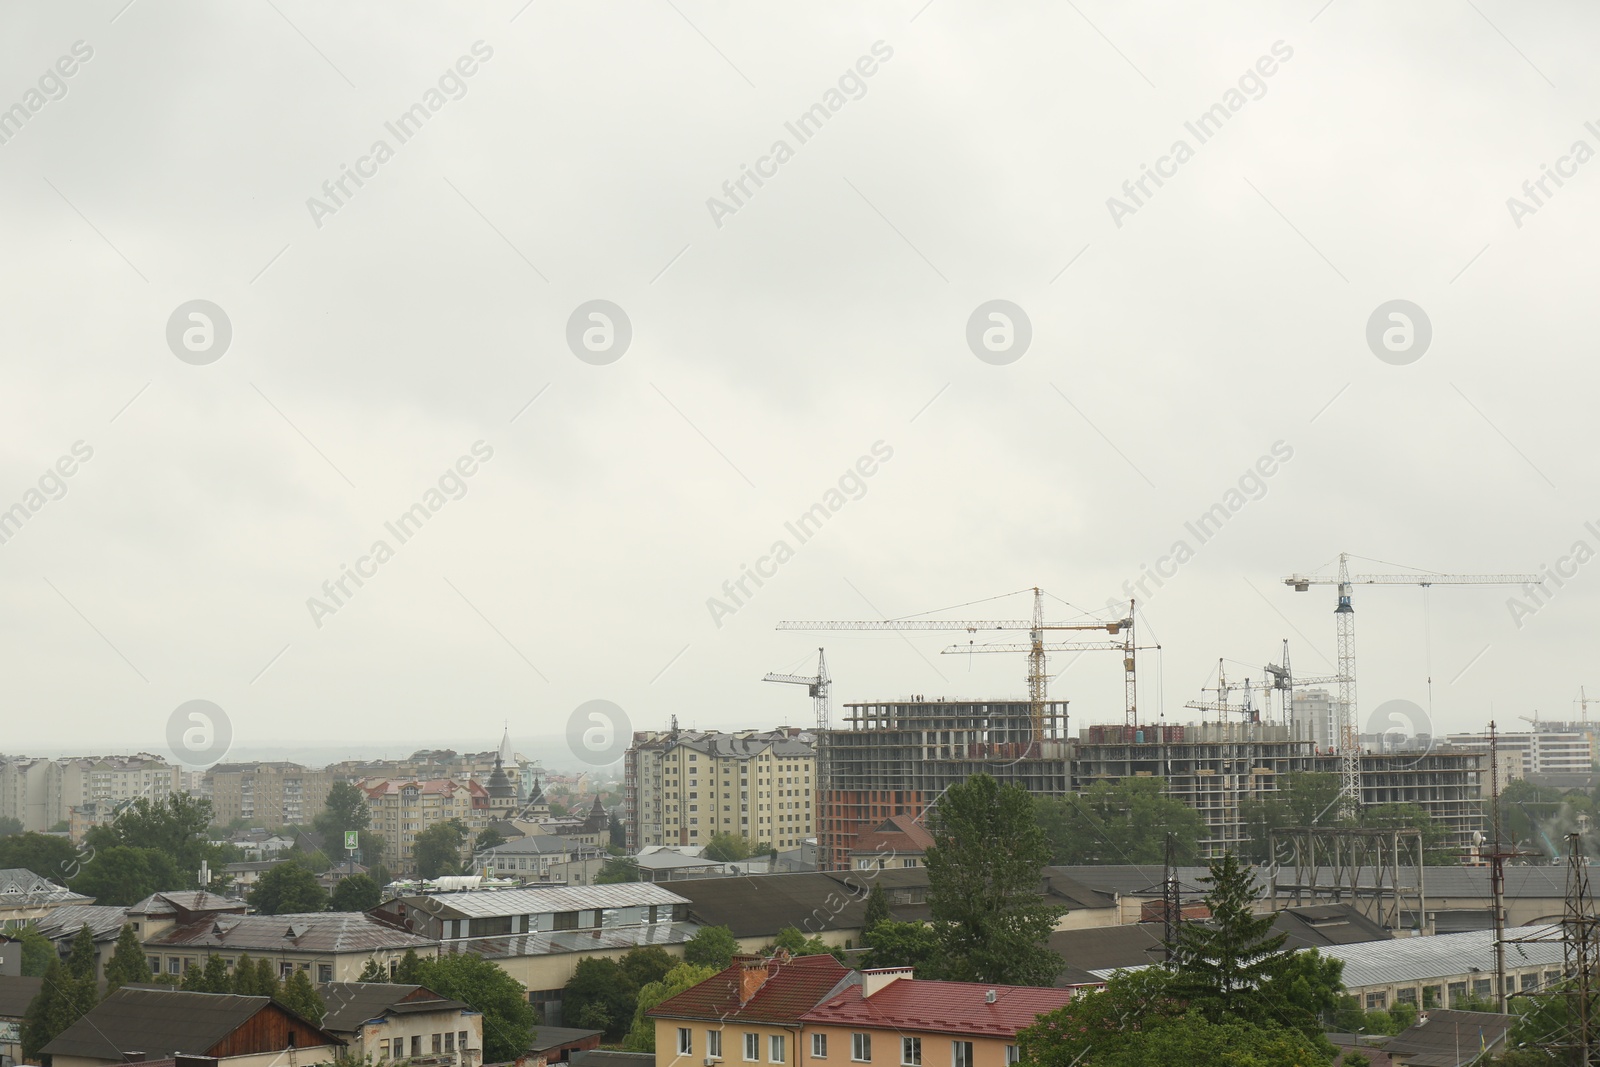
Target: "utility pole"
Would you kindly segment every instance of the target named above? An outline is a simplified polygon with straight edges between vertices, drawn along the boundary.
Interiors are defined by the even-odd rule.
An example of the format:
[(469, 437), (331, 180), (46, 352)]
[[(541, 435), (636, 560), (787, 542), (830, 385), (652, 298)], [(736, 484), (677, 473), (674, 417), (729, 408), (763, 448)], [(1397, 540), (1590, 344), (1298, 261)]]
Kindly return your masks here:
[(1495, 958), (1496, 964), (1495, 995), (1498, 1011), (1504, 1013), (1507, 1009), (1505, 962), (1505, 927), (1504, 866), (1505, 859), (1514, 854), (1503, 850), (1501, 843), (1501, 824), (1498, 773), (1498, 747), (1495, 721), (1488, 724), (1491, 768), (1492, 840), (1490, 860), (1493, 918), (1495, 937)]

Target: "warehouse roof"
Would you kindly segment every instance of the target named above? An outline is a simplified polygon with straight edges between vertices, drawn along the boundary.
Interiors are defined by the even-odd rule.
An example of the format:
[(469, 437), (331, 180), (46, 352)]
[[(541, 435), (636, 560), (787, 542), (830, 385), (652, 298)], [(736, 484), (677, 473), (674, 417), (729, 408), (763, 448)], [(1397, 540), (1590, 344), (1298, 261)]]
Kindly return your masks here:
[(859, 929), (865, 921), (865, 901), (870, 872), (856, 872), (853, 881), (815, 872), (681, 880), (670, 883), (690, 902), (689, 918), (702, 924), (727, 926), (735, 938), (770, 937), (787, 927), (801, 928), (812, 934), (828, 930)]
[(126, 908), (110, 906), (82, 904), (70, 904), (53, 909), (44, 916), (32, 921), (32, 925), (44, 936), (56, 940), (73, 937), (84, 925), (88, 925), (94, 938), (98, 942), (117, 939), (123, 925), (128, 921)]
[(1400, 1058), (1409, 1067), (1455, 1067), (1476, 1062), (1488, 1050), (1494, 1050), (1506, 1036), (1515, 1020), (1514, 1016), (1497, 1013), (1431, 1009), (1409, 1028), (1383, 1043), (1382, 1051), (1392, 1057)]
[[(1491, 974), (1495, 971), (1494, 932), (1490, 930), (1396, 939), (1388, 941), (1324, 948), (1323, 955), (1345, 961), (1343, 980), (1347, 988), (1425, 981), (1478, 971)], [(1561, 965), (1563, 957), (1559, 925), (1510, 928), (1505, 952), (1507, 969), (1538, 965)]]

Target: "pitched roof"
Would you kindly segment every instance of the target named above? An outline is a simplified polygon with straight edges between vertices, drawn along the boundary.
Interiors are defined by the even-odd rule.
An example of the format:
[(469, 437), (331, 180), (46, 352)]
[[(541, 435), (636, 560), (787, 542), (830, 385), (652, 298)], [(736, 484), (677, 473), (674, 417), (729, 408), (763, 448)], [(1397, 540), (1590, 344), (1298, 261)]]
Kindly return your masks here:
[(185, 946), (254, 951), (370, 952), (382, 949), (432, 948), (435, 941), (399, 930), (362, 912), (324, 912), (273, 915), (222, 915), (177, 926), (146, 941), (147, 947)]
[(536, 1029), (533, 1040), (529, 1047), (530, 1052), (543, 1052), (555, 1050), (594, 1038), (603, 1036), (603, 1031), (591, 1029), (558, 1027), (539, 1025)]
[(1513, 1016), (1495, 1013), (1432, 1009), (1426, 1013), (1427, 1022), (1421, 1021), (1384, 1043), (1383, 1050), (1392, 1057), (1400, 1057), (1408, 1067), (1454, 1067), (1475, 1062), (1485, 1048), (1492, 1050), (1504, 1039), (1514, 1020)]
[(165, 891), (152, 894), (126, 909), (130, 915), (149, 917), (175, 917), (181, 919), (187, 914), (230, 911), (242, 913), (245, 907), (244, 902), (199, 890)]
[(376, 982), (333, 982), (321, 984), (318, 991), (328, 1011), (321, 1024), (324, 1029), (337, 1034), (354, 1033), (366, 1022), (390, 1013), (409, 1014), (414, 1012), (471, 1010), (465, 1003), (446, 998), (422, 985)]
[(850, 853), (925, 852), (934, 844), (933, 836), (907, 813), (887, 817), (872, 830), (858, 835)]
[(588, 953), (609, 949), (628, 949), (633, 947), (679, 945), (691, 940), (701, 927), (691, 923), (660, 922), (652, 924), (596, 928), (568, 931), (540, 932), (473, 938), (459, 943), (462, 949), (489, 959), (499, 959), (572, 953)]
[(1074, 993), (1069, 989), (995, 985), (902, 978), (891, 981), (866, 998), (863, 985), (855, 982), (838, 990), (801, 1017), (807, 1022), (835, 1025), (851, 1025), (948, 1034), (1000, 1037), (1010, 1037), (1035, 1022), (1039, 1015), (1065, 1005)]
[[(662, 1002), (648, 1013), (651, 1017), (705, 1019), (793, 1025), (822, 999), (850, 972), (832, 956), (824, 954), (798, 957), (782, 956), (764, 960), (742, 957), (713, 977)], [(748, 968), (766, 967), (769, 976), (742, 1005), (740, 999), (742, 973)]]
[(47, 903), (90, 903), (94, 898), (73, 892), (25, 868), (0, 868), (0, 905), (11, 907), (31, 907)]
[(652, 883), (620, 883), (580, 886), (532, 886), (514, 889), (492, 889), (440, 892), (401, 898), (408, 907), (420, 908), (440, 918), (484, 918), (515, 915), (646, 906), (667, 906), (687, 903), (684, 897)]
[[(289, 1017), (298, 1048), (344, 1044), (341, 1040), (275, 1004), (269, 998), (134, 987), (119, 988), (42, 1049), (45, 1054), (123, 1062), (126, 1052), (139, 1051), (155, 1056), (177, 1054), (206, 1055), (261, 1011), (278, 1011)], [(261, 1047), (252, 1051), (278, 1051)]]
[(0, 976), (0, 1018), (19, 1019), (25, 1014), (28, 1006), (42, 987), (43, 979), (39, 977)]
[(706, 925), (726, 925), (736, 938), (772, 936), (786, 927), (803, 927), (812, 932), (859, 929), (865, 921), (866, 880), (864, 873), (853, 882), (817, 872), (695, 879), (670, 882), (674, 889), (690, 900), (690, 919)]
[(127, 908), (100, 905), (70, 904), (52, 910), (42, 917), (32, 921), (35, 928), (43, 935), (53, 940), (71, 938), (85, 925), (89, 926), (96, 942), (114, 940), (119, 934), (122, 926), (127, 922)]

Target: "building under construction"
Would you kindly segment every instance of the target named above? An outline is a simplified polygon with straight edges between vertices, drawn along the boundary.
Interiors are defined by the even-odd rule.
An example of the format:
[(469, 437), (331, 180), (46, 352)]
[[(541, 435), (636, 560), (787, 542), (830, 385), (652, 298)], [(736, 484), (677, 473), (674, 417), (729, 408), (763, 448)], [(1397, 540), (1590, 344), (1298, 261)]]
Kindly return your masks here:
[[(986, 772), (1001, 781), (1022, 784), (1036, 795), (1066, 795), (1101, 781), (1160, 776), (1172, 796), (1202, 814), (1208, 830), (1200, 843), (1202, 855), (1215, 856), (1249, 839), (1244, 817), (1247, 802), (1273, 797), (1282, 774), (1306, 771), (1339, 773), (1340, 759), (1283, 724), (1238, 722), (1132, 727), (1113, 725), (1083, 727), (1076, 738), (1067, 738), (1067, 702), (1046, 703), (1040, 740), (1034, 743), (1029, 701), (914, 700), (846, 705), (843, 728), (825, 731), (827, 779), (819, 783), (819, 861), (834, 869), (844, 868), (858, 832), (888, 815), (908, 813), (920, 817), (944, 789), (974, 773)], [(1415, 803), (1446, 829), (1445, 845), (1465, 851), (1480, 823), (1481, 778), (1488, 769), (1486, 753), (1457, 751), (1428, 753), (1362, 753), (1360, 760), (1362, 806)]]

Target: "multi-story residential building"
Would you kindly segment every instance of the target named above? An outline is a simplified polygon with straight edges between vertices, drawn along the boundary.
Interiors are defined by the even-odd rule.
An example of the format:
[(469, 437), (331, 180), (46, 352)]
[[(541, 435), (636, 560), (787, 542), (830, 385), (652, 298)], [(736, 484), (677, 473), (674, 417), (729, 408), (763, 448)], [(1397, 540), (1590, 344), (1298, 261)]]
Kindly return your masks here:
[(159, 802), (172, 793), (183, 792), (183, 770), (155, 755), (142, 753), (131, 756), (77, 757), (56, 759), (12, 758), (0, 762), (0, 815), (19, 819), (25, 830), (45, 832), (62, 823), (72, 824), (73, 808), (95, 808), (108, 810), (141, 798)]
[[(792, 957), (782, 951), (773, 957), (741, 956), (717, 975), (660, 1003), (648, 1013), (655, 1025), (656, 1067), (693, 1067), (725, 1061), (800, 1067), (813, 1059), (813, 1049), (803, 1047), (803, 1017), (851, 973), (831, 955)], [(838, 1059), (849, 1063), (850, 1050), (847, 1039)]]
[[(1565, 775), (1588, 777), (1596, 770), (1596, 732), (1586, 724), (1553, 723), (1540, 723), (1531, 731), (1497, 733), (1495, 740), (1499, 754), (1515, 753), (1521, 756), (1524, 775), (1536, 776)], [(1450, 746), (1487, 751), (1489, 744), (1488, 732), (1449, 733), (1444, 740)]]
[(715, 833), (728, 833), (748, 839), (759, 850), (796, 848), (815, 833), (815, 748), (810, 736), (793, 729), (730, 733), (672, 730), (664, 732), (637, 732), (626, 755), (625, 816), (628, 850), (633, 851), (648, 845), (707, 843)]
[(370, 827), (385, 840), (384, 862), (397, 872), (410, 873), (414, 870), (414, 847), (416, 835), (431, 826), (450, 819), (459, 819), (474, 835), (486, 827), (492, 816), (491, 799), (488, 788), (474, 780), (442, 779), (363, 780), (355, 784), (365, 793), (370, 812)]
[(214, 823), (225, 826), (235, 819), (243, 819), (265, 828), (309, 825), (323, 810), (335, 776), (325, 770), (313, 770), (292, 762), (220, 763), (209, 770), (202, 782), (201, 795), (212, 802)]
[(1039, 1015), (1061, 1008), (1073, 997), (1072, 988), (1046, 988), (919, 980), (908, 966), (857, 972), (800, 1018), (808, 1065), (889, 1064), (964, 1067), (1009, 1067), (1019, 1060), (1017, 1033), (1036, 1022)]

